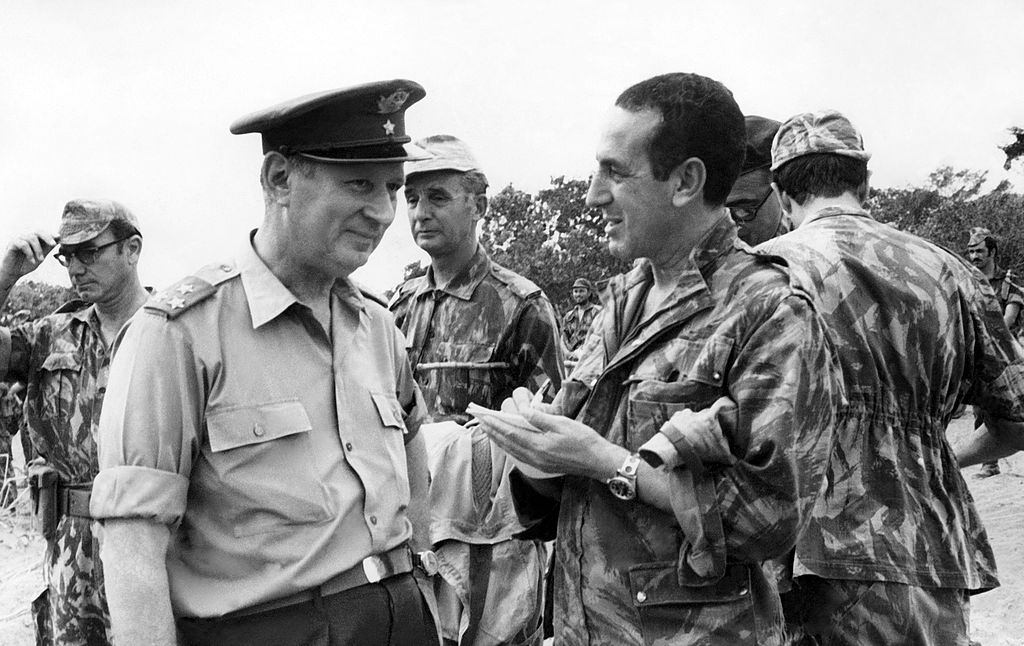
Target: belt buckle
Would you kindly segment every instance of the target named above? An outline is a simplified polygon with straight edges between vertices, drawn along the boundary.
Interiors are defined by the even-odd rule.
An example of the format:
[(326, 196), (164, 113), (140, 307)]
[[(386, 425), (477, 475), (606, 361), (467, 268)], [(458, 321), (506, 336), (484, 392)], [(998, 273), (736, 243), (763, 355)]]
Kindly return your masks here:
[(363, 571), (366, 578), (369, 583), (376, 583), (386, 577), (387, 571), (387, 567), (382, 558), (376, 555), (372, 555), (363, 559), (362, 564)]

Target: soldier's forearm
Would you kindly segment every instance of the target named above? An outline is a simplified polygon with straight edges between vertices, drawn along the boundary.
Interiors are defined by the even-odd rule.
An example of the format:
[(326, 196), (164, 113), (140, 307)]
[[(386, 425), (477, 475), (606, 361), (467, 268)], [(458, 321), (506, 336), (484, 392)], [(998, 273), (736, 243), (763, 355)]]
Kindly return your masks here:
[(956, 458), (961, 468), (1006, 457), (1024, 449), (1024, 424), (986, 417), (985, 424), (978, 428), (964, 441), (955, 448)]
[(109, 610), (115, 643), (148, 646), (175, 646), (177, 642), (175, 626), (170, 601), (168, 580), (165, 562), (170, 534), (165, 525), (143, 519), (111, 519), (103, 524), (101, 551)]

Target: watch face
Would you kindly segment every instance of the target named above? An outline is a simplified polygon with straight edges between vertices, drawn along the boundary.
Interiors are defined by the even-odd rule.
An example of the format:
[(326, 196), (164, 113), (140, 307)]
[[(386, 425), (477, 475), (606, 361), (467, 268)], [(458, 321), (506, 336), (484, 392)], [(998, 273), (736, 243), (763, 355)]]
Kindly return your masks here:
[(618, 498), (624, 500), (632, 500), (635, 496), (635, 490), (631, 482), (624, 477), (618, 476), (609, 480), (607, 484), (612, 494)]

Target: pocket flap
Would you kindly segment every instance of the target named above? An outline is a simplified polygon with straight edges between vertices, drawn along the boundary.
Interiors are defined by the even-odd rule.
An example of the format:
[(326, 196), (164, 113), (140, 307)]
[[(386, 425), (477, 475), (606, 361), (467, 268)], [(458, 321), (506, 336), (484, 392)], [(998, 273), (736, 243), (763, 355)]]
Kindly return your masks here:
[(401, 407), (396, 396), (384, 393), (372, 392), (371, 396), (380, 417), (381, 421), (384, 426), (404, 429), (404, 426), (401, 413)]
[(675, 562), (657, 562), (641, 564), (629, 568), (631, 596), (636, 607), (672, 604), (699, 604), (735, 601), (750, 594), (749, 567), (759, 567), (742, 564), (730, 564), (722, 577), (706, 585), (694, 586), (683, 586), (678, 584), (677, 566)]
[(81, 362), (77, 353), (73, 352), (64, 352), (62, 353), (50, 353), (44, 360), (41, 368), (48, 371), (72, 369), (76, 370), (80, 368)]
[(218, 452), (244, 446), (273, 440), (291, 435), (311, 431), (311, 423), (302, 403), (298, 399), (255, 406), (236, 407), (208, 414), (206, 421), (211, 451)]

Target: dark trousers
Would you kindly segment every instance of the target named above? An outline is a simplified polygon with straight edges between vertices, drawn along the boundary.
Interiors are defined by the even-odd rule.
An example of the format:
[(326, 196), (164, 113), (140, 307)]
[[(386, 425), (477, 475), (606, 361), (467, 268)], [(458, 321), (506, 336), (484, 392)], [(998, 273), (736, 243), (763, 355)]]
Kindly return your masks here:
[(425, 601), (412, 575), (403, 574), (331, 595), (261, 613), (217, 619), (196, 619), (180, 618), (177, 623), (182, 643), (189, 646), (429, 646), (437, 644), (437, 632)]

